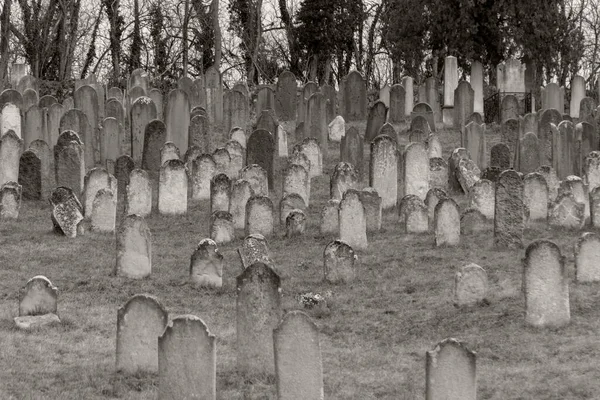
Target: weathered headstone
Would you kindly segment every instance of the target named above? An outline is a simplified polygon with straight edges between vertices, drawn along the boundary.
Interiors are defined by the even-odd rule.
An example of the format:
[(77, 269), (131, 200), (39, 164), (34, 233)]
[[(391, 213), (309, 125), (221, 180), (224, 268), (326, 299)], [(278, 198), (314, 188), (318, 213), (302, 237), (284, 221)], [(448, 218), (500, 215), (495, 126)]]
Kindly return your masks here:
[(265, 237), (268, 237), (272, 235), (274, 231), (274, 213), (272, 200), (265, 196), (255, 195), (247, 200), (246, 207), (245, 235), (259, 234)]
[(116, 275), (136, 279), (144, 278), (150, 275), (152, 266), (152, 253), (151, 234), (147, 224), (143, 217), (133, 214), (125, 217), (121, 223), (117, 236), (117, 252), (115, 270)]
[(359, 193), (355, 190), (351, 189), (346, 191), (339, 205), (339, 233), (340, 239), (348, 243), (353, 249), (362, 250), (367, 249), (366, 223), (365, 209), (360, 199)]
[(439, 200), (435, 208), (434, 215), (434, 220), (435, 242), (436, 246), (457, 246), (460, 242), (460, 215), (459, 208), (455, 201), (449, 198)]
[(454, 298), (454, 304), (458, 306), (470, 306), (475, 305), (485, 300), (488, 290), (488, 280), (486, 271), (478, 265), (472, 263), (461, 268), (455, 275)]
[(497, 247), (519, 248), (523, 246), (523, 235), (525, 220), (525, 206), (523, 202), (523, 181), (516, 171), (512, 170), (503, 171), (495, 185), (494, 237), (494, 245)]
[[(395, 207), (397, 202), (398, 194), (397, 179), (398, 181), (398, 162), (396, 141), (392, 137), (385, 135), (378, 135), (371, 143), (369, 185), (374, 188), (378, 192), (382, 199), (382, 205), (383, 209), (389, 209)], [(428, 164), (428, 156), (426, 160)]]
[(430, 162), (425, 145), (422, 143), (411, 143), (406, 147), (403, 159), (404, 165), (403, 171), (404, 173), (404, 195), (413, 194), (424, 200), (428, 190), (429, 190), (429, 170)]
[(426, 353), (426, 400), (477, 400), (476, 360), (476, 353), (468, 349), (465, 344), (460, 342), (455, 339), (450, 338), (438, 343), (434, 349)]
[(180, 160), (169, 160), (162, 165), (160, 170), (158, 190), (158, 210), (160, 214), (179, 215), (187, 213), (188, 179), (184, 163)]
[(217, 243), (211, 239), (204, 239), (199, 242), (191, 257), (190, 264), (190, 280), (195, 285), (203, 287), (222, 287), (223, 263), (223, 257), (217, 247)]

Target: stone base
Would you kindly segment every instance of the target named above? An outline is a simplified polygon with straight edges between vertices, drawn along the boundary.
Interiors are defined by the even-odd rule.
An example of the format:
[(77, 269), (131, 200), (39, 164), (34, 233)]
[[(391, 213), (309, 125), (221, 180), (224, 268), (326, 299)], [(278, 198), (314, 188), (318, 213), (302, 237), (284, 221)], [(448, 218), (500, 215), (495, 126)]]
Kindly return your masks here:
[(28, 330), (28, 329), (37, 328), (52, 324), (61, 322), (59, 318), (56, 314), (52, 313), (48, 313), (48, 314), (36, 316), (23, 316), (15, 317), (14, 321), (16, 325), (19, 329)]
[(447, 127), (453, 127), (454, 123), (454, 107), (450, 107), (444, 106), (442, 109), (442, 121), (444, 126)]

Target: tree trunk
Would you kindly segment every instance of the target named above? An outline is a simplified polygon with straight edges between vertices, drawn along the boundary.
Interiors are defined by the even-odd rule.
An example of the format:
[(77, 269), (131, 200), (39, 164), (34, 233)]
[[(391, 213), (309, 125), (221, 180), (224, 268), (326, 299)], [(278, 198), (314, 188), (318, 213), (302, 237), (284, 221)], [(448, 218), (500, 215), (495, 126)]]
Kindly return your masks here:
[(219, 0), (212, 0), (212, 15), (214, 35), (214, 45), (215, 49), (214, 62), (215, 67), (220, 70), (221, 61), (222, 55), (222, 44), (221, 31), (219, 21)]
[(188, 36), (189, 14), (189, 0), (184, 0), (184, 16), (182, 28), (182, 41), (183, 75), (181, 76), (187, 76), (188, 66)]
[(8, 67), (9, 53), (10, 25), (9, 27), (10, 19), (10, 14), (11, 0), (5, 0), (0, 17), (0, 84), (4, 89), (8, 81)]

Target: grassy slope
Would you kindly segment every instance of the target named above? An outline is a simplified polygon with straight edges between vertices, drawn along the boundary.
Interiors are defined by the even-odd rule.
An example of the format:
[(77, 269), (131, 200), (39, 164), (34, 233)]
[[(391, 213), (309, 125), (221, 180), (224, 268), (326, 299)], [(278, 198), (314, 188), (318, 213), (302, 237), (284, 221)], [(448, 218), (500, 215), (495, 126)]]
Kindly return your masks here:
[[(492, 225), (485, 235), (464, 236), (458, 248), (434, 249), (432, 235), (410, 236), (403, 234), (394, 214), (385, 215), (383, 231), (369, 235), (369, 250), (359, 254), (358, 280), (350, 286), (333, 286), (322, 282), (322, 251), (330, 239), (318, 235), (319, 213), (329, 194), (329, 175), (339, 154), (338, 146), (331, 145), (325, 175), (313, 180), (308, 232), (303, 238), (283, 239), (281, 228), (270, 242), (274, 258), (282, 271), (285, 309), (298, 308), (294, 296), (305, 291), (334, 291), (331, 315), (314, 317), (321, 332), (326, 397), (333, 399), (416, 399), (424, 397), (425, 372), (425, 352), (446, 336), (461, 339), (477, 352), (479, 399), (586, 399), (595, 397), (600, 389), (600, 372), (596, 367), (599, 356), (600, 298), (596, 285), (571, 284), (572, 325), (558, 330), (541, 331), (524, 325), (524, 301), (520, 293), (522, 251), (498, 251), (492, 248)], [(208, 202), (193, 204), (187, 217), (168, 218), (155, 215), (148, 220), (153, 234), (153, 272), (150, 279), (132, 281), (112, 276), (115, 254), (114, 237), (91, 234), (71, 240), (52, 234), (48, 204), (24, 202), (18, 222), (0, 221), (0, 399), (97, 399), (111, 398), (140, 399), (155, 398), (157, 377), (142, 375), (128, 378), (114, 372), (117, 308), (133, 294), (145, 292), (157, 295), (172, 315), (190, 313), (200, 316), (217, 337), (218, 399), (270, 399), (276, 397), (274, 383), (246, 382), (235, 372), (235, 277), (241, 270), (236, 250), (241, 241), (220, 247), (226, 261), (222, 290), (197, 290), (187, 284), (189, 258), (197, 242), (208, 233)], [(30, 277), (43, 273), (60, 289), (59, 313), (65, 324), (31, 333), (15, 330), (12, 319), (17, 314), (18, 290)], [(489, 305), (457, 310), (452, 304), (454, 271), (472, 261), (487, 269), (492, 290)], [(573, 247), (579, 234), (541, 228), (527, 230), (525, 244), (539, 238), (548, 238), (559, 243), (573, 277)], [(458, 133), (442, 133), (446, 154), (458, 141)], [(280, 176), (277, 176), (275, 204), (280, 200)], [(461, 197), (458, 202), (464, 207), (467, 201)]]

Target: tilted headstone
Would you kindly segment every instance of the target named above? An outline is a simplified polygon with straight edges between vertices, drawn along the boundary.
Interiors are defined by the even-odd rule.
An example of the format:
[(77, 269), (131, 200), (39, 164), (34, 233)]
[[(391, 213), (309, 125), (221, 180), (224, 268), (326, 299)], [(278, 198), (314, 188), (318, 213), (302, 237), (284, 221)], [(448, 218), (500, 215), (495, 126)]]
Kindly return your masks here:
[(83, 207), (71, 189), (67, 187), (59, 187), (54, 190), (49, 198), (49, 201), (53, 208), (51, 216), (55, 232), (71, 238), (77, 237), (77, 226), (83, 219)]
[(558, 246), (551, 241), (543, 240), (537, 240), (527, 247), (523, 261), (523, 290), (525, 297), (525, 303), (526, 313), (525, 320), (528, 324), (538, 327), (558, 327), (570, 323), (569, 289), (567, 272), (565, 268), (565, 260)]
[(164, 307), (155, 297), (145, 294), (138, 294), (131, 297), (123, 306), (119, 307), (117, 314), (116, 370), (132, 374), (140, 372), (158, 372), (158, 337), (163, 333), (168, 321), (168, 314)]
[(459, 161), (458, 167), (455, 173), (462, 189), (467, 194), (471, 188), (475, 183), (479, 181), (481, 176), (481, 172), (475, 162), (469, 159), (463, 159)]
[(223, 257), (219, 250), (215, 241), (207, 238), (200, 241), (191, 257), (190, 264), (190, 281), (195, 285), (203, 287), (222, 287), (223, 265)]
[(188, 190), (188, 181), (187, 172), (185, 168), (185, 164), (180, 160), (169, 160), (162, 165), (160, 170), (158, 190), (158, 210), (160, 214), (177, 215), (186, 214), (188, 206), (187, 202)]
[(245, 238), (241, 248), (238, 248), (238, 254), (240, 257), (242, 269), (245, 269), (257, 262), (266, 264), (273, 269), (275, 269), (274, 263), (271, 257), (267, 241), (263, 235), (257, 234), (251, 234)]
[(277, 398), (281, 400), (293, 400), (298, 399), (315, 400), (324, 399), (323, 372), (318, 328), (305, 313), (295, 310), (287, 313), (273, 332)]
[(273, 331), (279, 323), (282, 312), (281, 305), (280, 278), (270, 267), (263, 263), (256, 262), (244, 270), (237, 278), (236, 321), (237, 342), (236, 347), (238, 371), (243, 375), (269, 375), (275, 373), (274, 360)]
[(122, 221), (117, 234), (117, 243), (116, 247), (117, 251), (115, 269), (116, 276), (123, 276), (127, 278), (139, 279), (144, 278), (150, 275), (152, 266), (152, 242), (151, 233), (147, 224), (143, 217), (133, 214), (125, 217)]
[(463, 148), (455, 148), (449, 158), (448, 165), (448, 187), (450, 191), (460, 193), (462, 192), (462, 188), (458, 179), (458, 171), (459, 165), (461, 160), (466, 159), (470, 159), (470, 156), (467, 151)]
[(158, 338), (158, 399), (216, 399), (216, 338), (208, 329), (205, 323), (198, 317), (191, 315), (182, 315), (169, 321), (164, 331)]

